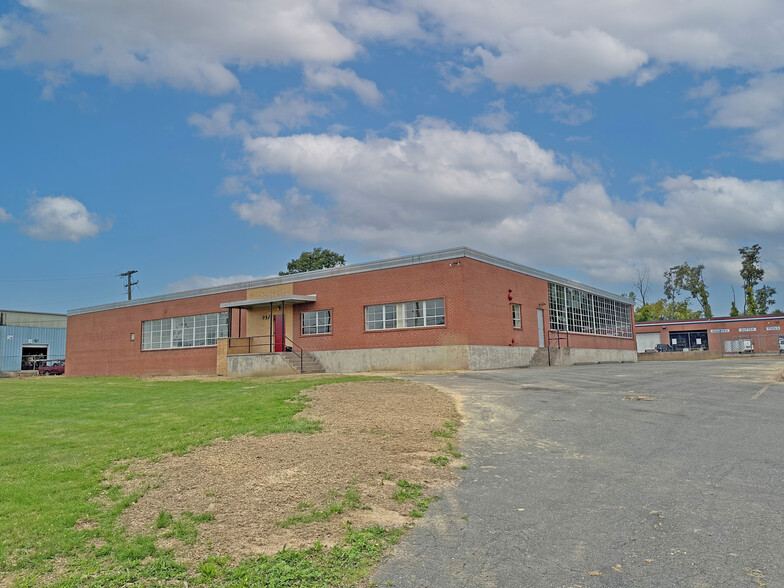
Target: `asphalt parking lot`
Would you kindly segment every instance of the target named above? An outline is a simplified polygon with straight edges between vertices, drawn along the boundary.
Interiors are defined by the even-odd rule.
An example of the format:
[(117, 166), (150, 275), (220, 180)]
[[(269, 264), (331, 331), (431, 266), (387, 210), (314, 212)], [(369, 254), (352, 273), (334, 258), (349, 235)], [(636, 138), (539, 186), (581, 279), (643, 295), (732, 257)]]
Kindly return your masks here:
[(414, 380), (454, 391), (465, 417), (460, 443), (469, 468), (460, 472), (460, 482), (447, 490), (373, 577), (379, 586), (414, 587), (567, 587), (644, 586), (727, 587), (784, 586), (784, 360), (751, 360), (664, 362), (519, 369), (409, 377)]

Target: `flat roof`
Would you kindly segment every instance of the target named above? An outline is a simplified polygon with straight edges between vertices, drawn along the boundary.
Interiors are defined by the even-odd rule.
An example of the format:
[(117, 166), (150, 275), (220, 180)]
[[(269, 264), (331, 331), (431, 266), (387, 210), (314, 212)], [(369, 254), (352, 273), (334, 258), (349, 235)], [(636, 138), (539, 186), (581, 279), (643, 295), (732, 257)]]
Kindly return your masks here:
[(591, 293), (624, 303), (632, 304), (628, 298), (592, 287), (533, 268), (513, 262), (466, 247), (458, 247), (431, 252), (317, 270), (282, 276), (276, 276), (258, 280), (248, 281), (145, 298), (74, 309), (68, 311), (68, 316), (77, 315), (134, 306), (229, 292), (333, 277), (440, 261), (453, 260), (457, 258), (468, 258), (526, 275)]

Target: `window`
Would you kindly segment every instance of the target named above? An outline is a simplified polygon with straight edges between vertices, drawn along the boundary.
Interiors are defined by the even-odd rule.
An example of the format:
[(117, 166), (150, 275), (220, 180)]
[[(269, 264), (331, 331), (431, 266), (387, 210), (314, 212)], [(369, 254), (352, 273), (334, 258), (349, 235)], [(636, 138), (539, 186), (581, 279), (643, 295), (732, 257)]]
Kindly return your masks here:
[(217, 344), (217, 339), (228, 335), (228, 312), (223, 312), (200, 315), (160, 319), (142, 322), (142, 350), (150, 350), (195, 347), (213, 346)]
[(319, 334), (324, 334), (331, 333), (331, 310), (321, 310), (323, 311), (302, 312), (302, 335)]
[(631, 308), (629, 304), (607, 298), (558, 284), (549, 283), (549, 302), (550, 324), (551, 330), (557, 330), (631, 338)]
[(431, 326), (441, 326), (445, 324), (444, 313), (444, 299), (431, 299), (433, 300), (416, 301), (392, 304), (374, 305), (365, 307), (365, 330), (378, 330), (404, 328), (413, 328)]
[(518, 329), (522, 328), (521, 319), (521, 306), (518, 304), (511, 304), (512, 312), (512, 324), (513, 328), (517, 328)]

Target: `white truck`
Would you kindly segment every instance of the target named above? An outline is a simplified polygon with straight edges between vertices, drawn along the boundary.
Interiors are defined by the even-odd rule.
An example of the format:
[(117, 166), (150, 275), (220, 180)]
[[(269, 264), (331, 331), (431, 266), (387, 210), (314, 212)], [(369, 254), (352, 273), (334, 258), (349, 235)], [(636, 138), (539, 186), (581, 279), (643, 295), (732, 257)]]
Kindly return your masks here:
[(725, 353), (753, 353), (754, 349), (752, 341), (749, 339), (740, 339), (738, 340), (728, 340), (724, 342), (724, 349)]

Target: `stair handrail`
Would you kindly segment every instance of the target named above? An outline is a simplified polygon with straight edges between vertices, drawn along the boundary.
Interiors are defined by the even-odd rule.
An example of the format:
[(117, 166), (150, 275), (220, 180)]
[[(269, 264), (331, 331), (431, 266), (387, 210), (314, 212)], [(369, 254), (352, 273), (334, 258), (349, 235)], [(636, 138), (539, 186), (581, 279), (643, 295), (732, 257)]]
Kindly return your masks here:
[[(303, 373), (303, 364), (304, 366), (303, 358), (304, 352), (302, 348), (292, 340), (288, 336), (284, 335), (285, 340), (292, 344), (292, 352), (299, 356), (300, 362), (300, 373)], [(297, 347), (299, 350), (299, 354), (293, 350), (293, 347)], [(285, 344), (284, 347), (285, 350)]]

